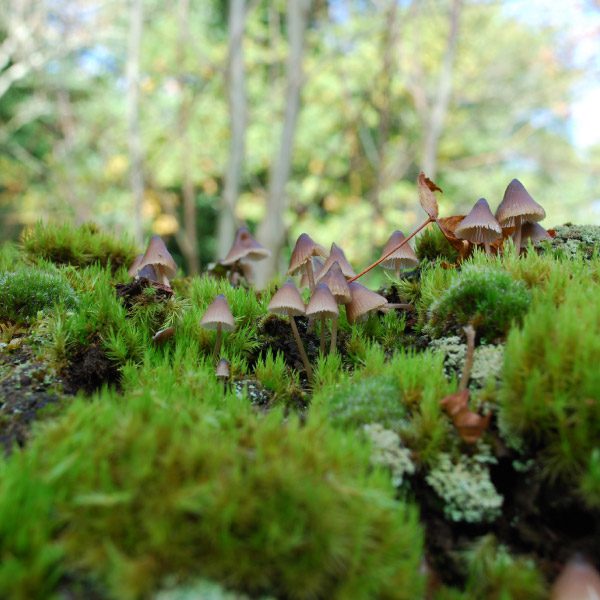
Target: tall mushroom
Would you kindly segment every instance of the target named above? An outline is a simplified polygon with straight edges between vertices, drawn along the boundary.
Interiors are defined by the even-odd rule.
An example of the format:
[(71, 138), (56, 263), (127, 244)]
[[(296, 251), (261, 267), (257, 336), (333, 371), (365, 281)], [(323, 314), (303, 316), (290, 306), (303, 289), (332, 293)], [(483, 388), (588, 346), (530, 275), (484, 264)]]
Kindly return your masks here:
[(455, 234), (458, 238), (466, 240), (474, 244), (484, 244), (486, 254), (490, 254), (490, 244), (502, 238), (502, 229), (493, 214), (486, 199), (481, 197), (467, 215), (466, 215), (455, 229)]
[(503, 199), (496, 211), (496, 219), (503, 228), (515, 227), (514, 238), (515, 247), (519, 253), (521, 243), (521, 229), (523, 224), (527, 222), (537, 222), (545, 218), (546, 214), (542, 206), (537, 203), (531, 196), (519, 180), (513, 179), (506, 188)]
[(302, 270), (308, 279), (310, 291), (313, 292), (315, 287), (315, 280), (311, 258), (314, 256), (326, 256), (326, 252), (324, 248), (318, 244), (306, 233), (302, 233), (298, 238), (292, 252), (288, 273), (289, 275), (293, 275)]
[(251, 234), (247, 227), (243, 226), (238, 229), (232, 246), (227, 255), (219, 264), (232, 268), (237, 262), (241, 266), (246, 280), (252, 271), (247, 261), (254, 262), (262, 260), (271, 255), (270, 251), (260, 244)]
[(578, 556), (569, 561), (553, 585), (551, 591), (550, 600), (597, 600), (600, 596), (600, 574), (589, 562)]
[(330, 318), (333, 320), (338, 318), (339, 310), (336, 301), (329, 288), (325, 283), (318, 283), (306, 309), (306, 315), (310, 317), (319, 317), (321, 321), (320, 348), (321, 355), (325, 353), (325, 339), (326, 319)]
[(332, 243), (329, 255), (316, 281), (321, 281), (335, 261), (338, 263), (344, 276), (348, 279), (355, 276), (355, 272), (347, 259), (343, 250), (334, 243)]
[(142, 273), (146, 267), (151, 267), (156, 275), (158, 282), (170, 288), (170, 284), (169, 279), (175, 276), (177, 269), (177, 265), (169, 252), (160, 236), (152, 236), (145, 253), (137, 265), (138, 274)]
[(280, 287), (278, 291), (273, 296), (268, 306), (269, 312), (281, 315), (288, 316), (293, 335), (302, 361), (309, 381), (312, 381), (312, 369), (297, 328), (294, 316), (305, 315), (305, 306), (298, 290), (293, 281), (290, 280)]
[[(410, 269), (418, 266), (419, 260), (411, 247), (408, 243), (398, 247), (403, 241), (405, 237), (402, 231), (396, 229), (392, 234), (388, 240), (382, 252), (384, 259), (380, 265), (384, 268), (394, 270), (397, 279), (399, 278), (400, 270), (406, 268)], [(393, 250), (392, 254), (388, 253)]]
[[(320, 283), (326, 284), (338, 305), (348, 303), (352, 300), (349, 286), (346, 279), (343, 274), (340, 266), (336, 260), (332, 265), (322, 279)], [(330, 353), (335, 351), (337, 342), (337, 336), (338, 318), (333, 318), (330, 347)]]
[[(314, 280), (318, 277), (322, 270), (324, 265), (324, 261), (318, 257), (312, 257), (311, 260), (312, 269)], [(299, 285), (299, 288), (302, 289), (310, 287), (310, 284), (307, 272), (303, 270)]]
[(211, 330), (216, 330), (216, 336), (214, 353), (218, 358), (221, 348), (223, 331), (233, 331), (235, 328), (235, 322), (228, 303), (223, 294), (217, 296), (213, 302), (207, 308), (201, 320), (200, 324), (203, 328)]
[(521, 239), (520, 248), (522, 249), (526, 248), (529, 242), (535, 245), (542, 241), (553, 239), (548, 232), (538, 222), (529, 222), (524, 224), (523, 225), (521, 231)]
[(350, 323), (354, 323), (362, 316), (387, 304), (386, 298), (370, 290), (356, 281), (349, 284), (351, 295), (351, 301), (346, 306), (346, 314)]

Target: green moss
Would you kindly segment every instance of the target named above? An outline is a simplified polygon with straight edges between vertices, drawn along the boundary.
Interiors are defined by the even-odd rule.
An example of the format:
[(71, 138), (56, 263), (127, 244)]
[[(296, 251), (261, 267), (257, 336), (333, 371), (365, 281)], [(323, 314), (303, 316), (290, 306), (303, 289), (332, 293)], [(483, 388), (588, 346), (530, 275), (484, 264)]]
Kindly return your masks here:
[[(154, 596), (154, 600), (250, 600), (250, 596), (229, 591), (219, 584), (205, 579), (201, 579), (191, 583), (170, 588), (162, 591)], [(266, 597), (262, 597), (257, 600), (270, 600)]]
[(596, 225), (575, 225), (569, 223), (555, 228), (555, 236), (548, 244), (558, 256), (572, 259), (578, 256), (582, 256), (588, 259), (597, 254), (600, 249), (600, 226)]
[(445, 260), (452, 263), (456, 261), (458, 257), (458, 253), (454, 247), (447, 240), (438, 227), (434, 226), (430, 226), (420, 235), (416, 237), (415, 247), (415, 251), (420, 261), (434, 261), (440, 259)]
[(489, 340), (505, 334), (513, 323), (518, 323), (526, 312), (530, 302), (530, 295), (524, 284), (515, 280), (506, 272), (489, 268), (465, 267), (457, 279), (430, 308), (428, 326), (434, 334), (438, 335), (453, 331), (472, 322), (481, 336)]
[(110, 266), (114, 271), (123, 266), (127, 267), (132, 263), (136, 253), (135, 245), (125, 236), (120, 236), (119, 240), (113, 236), (102, 232), (93, 224), (85, 224), (78, 227), (68, 223), (62, 224), (45, 224), (39, 223), (24, 232), (22, 240), (23, 247), (30, 259), (38, 260), (43, 259), (60, 265), (68, 264), (80, 267), (90, 265), (97, 262), (103, 266)]
[(48, 310), (60, 303), (66, 308), (74, 308), (77, 302), (77, 298), (74, 291), (62, 274), (56, 271), (32, 267), (23, 267), (16, 271), (0, 274), (0, 319), (5, 319), (17, 322), (27, 322), (36, 316), (39, 311)]

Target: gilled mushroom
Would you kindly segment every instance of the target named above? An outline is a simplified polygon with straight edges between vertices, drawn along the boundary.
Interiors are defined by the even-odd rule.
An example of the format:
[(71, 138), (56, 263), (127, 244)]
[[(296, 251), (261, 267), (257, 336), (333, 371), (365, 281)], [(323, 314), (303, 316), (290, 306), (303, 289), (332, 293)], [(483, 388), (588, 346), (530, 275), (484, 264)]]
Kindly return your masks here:
[(484, 244), (486, 254), (490, 254), (490, 244), (502, 238), (502, 229), (493, 214), (486, 199), (480, 198), (468, 214), (464, 218), (455, 229), (455, 234), (458, 238), (466, 240), (474, 244)]
[(216, 336), (214, 352), (215, 356), (219, 356), (221, 348), (223, 331), (233, 331), (235, 327), (234, 319), (227, 301), (224, 295), (218, 295), (212, 303), (208, 306), (201, 320), (200, 324), (203, 328), (211, 330), (216, 330)]
[(170, 288), (169, 279), (175, 276), (177, 269), (177, 265), (169, 252), (160, 236), (152, 236), (145, 253), (137, 266), (140, 276), (146, 267), (151, 267), (156, 275), (156, 281)]
[(174, 336), (175, 331), (175, 327), (168, 327), (159, 331), (154, 335), (152, 339), (155, 344), (161, 346)]
[[(324, 266), (324, 262), (321, 258), (317, 257), (312, 257), (311, 260), (313, 276), (316, 279), (321, 272)], [(302, 289), (310, 287), (309, 277), (304, 269), (300, 281), (299, 288)]]
[[(391, 235), (382, 252), (384, 259), (381, 263), (382, 268), (393, 269), (397, 279), (402, 269), (410, 269), (418, 266), (419, 260), (410, 245), (407, 243), (402, 246), (397, 248), (405, 238), (403, 231), (396, 230)], [(393, 250), (392, 254), (388, 253)]]
[(215, 375), (223, 384), (225, 390), (227, 388), (227, 384), (230, 378), (230, 364), (228, 360), (221, 358), (217, 364)]
[(569, 561), (557, 579), (552, 587), (550, 600), (598, 600), (600, 597), (600, 574), (589, 562), (578, 556)]
[(533, 245), (543, 241), (552, 239), (551, 235), (537, 222), (528, 222), (523, 225), (521, 231), (521, 243), (520, 245), (521, 249), (526, 248), (530, 240)]
[(270, 251), (260, 244), (251, 234), (247, 227), (243, 226), (238, 229), (232, 246), (227, 255), (224, 259), (220, 261), (220, 264), (230, 267), (238, 263), (243, 274), (246, 279), (250, 279), (251, 273), (251, 268), (247, 261), (256, 262), (264, 259), (271, 255)]
[(355, 277), (355, 272), (347, 259), (343, 250), (334, 243), (332, 243), (329, 255), (317, 280), (320, 281), (336, 261), (340, 267), (343, 274), (347, 279)]
[(318, 244), (306, 233), (302, 233), (298, 238), (292, 252), (288, 273), (289, 275), (293, 275), (302, 270), (306, 276), (308, 280), (310, 291), (314, 291), (315, 283), (313, 268), (311, 260), (313, 256), (326, 256), (326, 252), (324, 248)]
[(138, 273), (140, 264), (144, 255), (140, 254), (135, 257), (135, 258), (133, 262), (128, 270), (128, 275), (131, 277), (136, 277)]
[(320, 350), (323, 355), (325, 352), (325, 339), (326, 319), (330, 318), (335, 321), (340, 313), (335, 299), (327, 285), (321, 282), (316, 287), (306, 309), (306, 316), (319, 317), (321, 321)]
[(521, 245), (521, 233), (522, 225), (527, 222), (536, 222), (545, 218), (546, 214), (542, 206), (537, 203), (531, 196), (520, 181), (513, 179), (506, 188), (503, 199), (496, 211), (496, 219), (503, 228), (511, 227), (515, 227), (514, 238), (515, 246), (519, 252)]
[(358, 282), (350, 282), (349, 286), (351, 294), (351, 301), (346, 306), (346, 312), (349, 323), (354, 323), (362, 316), (387, 304), (386, 298), (370, 290)]
[(276, 314), (288, 316), (295, 341), (309, 381), (312, 381), (312, 369), (299, 334), (295, 320), (295, 316), (304, 315), (306, 311), (304, 303), (296, 286), (293, 281), (289, 281), (282, 285), (272, 298), (268, 306), (269, 311)]
[[(349, 286), (346, 279), (343, 274), (340, 265), (335, 261), (320, 282), (326, 284), (338, 305), (349, 303), (352, 299)], [(330, 347), (330, 352), (334, 352), (337, 344), (337, 340), (338, 318), (334, 318), (332, 322), (332, 327)]]

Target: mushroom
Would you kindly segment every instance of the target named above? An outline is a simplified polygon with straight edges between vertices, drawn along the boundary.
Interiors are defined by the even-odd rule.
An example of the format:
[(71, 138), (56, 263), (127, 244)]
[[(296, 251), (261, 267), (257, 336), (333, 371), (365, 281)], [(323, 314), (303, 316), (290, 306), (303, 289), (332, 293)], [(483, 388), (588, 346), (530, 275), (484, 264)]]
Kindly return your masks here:
[[(351, 295), (349, 286), (337, 261), (335, 261), (321, 280), (321, 283), (326, 284), (338, 304), (348, 304), (351, 300)], [(335, 351), (337, 342), (338, 319), (334, 318), (332, 322), (332, 327), (330, 347), (330, 353)]]
[(169, 279), (175, 276), (177, 270), (177, 266), (171, 255), (168, 251), (165, 244), (160, 236), (152, 236), (145, 253), (137, 265), (139, 275), (142, 275), (146, 267), (150, 266), (156, 275), (156, 281), (170, 288), (170, 284)]
[(216, 336), (214, 352), (215, 356), (219, 356), (222, 342), (222, 331), (233, 331), (235, 327), (234, 319), (225, 296), (221, 294), (217, 296), (213, 302), (207, 308), (201, 320), (200, 324), (203, 328), (211, 330), (216, 330)]
[(550, 600), (596, 600), (600, 598), (600, 575), (596, 569), (588, 562), (579, 555), (569, 561), (557, 579), (552, 586)]
[[(382, 252), (384, 259), (381, 264), (382, 267), (388, 269), (394, 269), (397, 280), (398, 279), (402, 268), (413, 268), (419, 265), (419, 260), (410, 245), (407, 243), (402, 246), (398, 247), (405, 238), (403, 231), (396, 230), (391, 235)], [(389, 255), (390, 250), (393, 252)]]
[[(324, 261), (318, 257), (312, 257), (311, 260), (313, 274), (314, 278), (318, 277), (322, 270), (324, 265)], [(299, 286), (300, 290), (301, 289), (311, 286), (306, 271), (303, 271), (302, 274)]]
[(523, 225), (521, 231), (521, 239), (520, 248), (522, 249), (527, 247), (529, 240), (534, 245), (542, 241), (551, 240), (552, 236), (537, 222), (529, 222), (524, 224)]
[(302, 233), (298, 238), (292, 252), (288, 273), (290, 275), (294, 275), (302, 269), (308, 280), (310, 291), (313, 292), (315, 287), (315, 282), (313, 268), (311, 258), (314, 256), (326, 256), (326, 252), (324, 248), (318, 244), (306, 233)]
[(144, 255), (140, 254), (135, 257), (135, 258), (133, 262), (128, 270), (128, 275), (131, 277), (136, 277), (138, 273), (140, 264)]
[(312, 381), (312, 369), (299, 334), (295, 320), (295, 316), (304, 315), (306, 312), (304, 303), (294, 282), (290, 280), (280, 287), (278, 291), (273, 296), (268, 306), (269, 311), (276, 314), (288, 316), (295, 341), (303, 363), (309, 381)]
[(506, 188), (503, 199), (496, 211), (496, 219), (503, 228), (511, 227), (515, 227), (514, 238), (514, 243), (518, 253), (520, 251), (521, 243), (521, 229), (523, 224), (527, 222), (536, 222), (542, 220), (546, 215), (545, 210), (531, 196), (520, 181), (513, 179)]
[(321, 282), (316, 287), (306, 309), (306, 316), (320, 317), (321, 323), (320, 350), (321, 354), (325, 354), (325, 322), (327, 318), (338, 319), (339, 311), (336, 301), (329, 288), (326, 284)]
[(228, 360), (221, 358), (217, 364), (215, 373), (218, 380), (222, 381), (225, 391), (227, 388), (227, 384), (229, 380), (230, 376), (230, 364)]
[(335, 261), (338, 263), (344, 276), (349, 279), (355, 276), (355, 272), (347, 259), (343, 250), (334, 243), (332, 243), (329, 256), (326, 261), (320, 274), (316, 281), (321, 281)]
[(355, 323), (357, 319), (371, 311), (378, 309), (387, 304), (386, 298), (370, 290), (358, 282), (350, 282), (349, 287), (351, 295), (351, 301), (346, 306), (346, 314), (350, 323)]
[(474, 244), (484, 244), (486, 254), (490, 254), (490, 243), (498, 240), (502, 238), (502, 229), (493, 214), (486, 199), (480, 198), (468, 214), (466, 215), (455, 229), (455, 234), (458, 238), (466, 240)]
[(175, 332), (175, 327), (168, 327), (159, 331), (154, 335), (152, 339), (155, 344), (160, 346), (173, 337)]

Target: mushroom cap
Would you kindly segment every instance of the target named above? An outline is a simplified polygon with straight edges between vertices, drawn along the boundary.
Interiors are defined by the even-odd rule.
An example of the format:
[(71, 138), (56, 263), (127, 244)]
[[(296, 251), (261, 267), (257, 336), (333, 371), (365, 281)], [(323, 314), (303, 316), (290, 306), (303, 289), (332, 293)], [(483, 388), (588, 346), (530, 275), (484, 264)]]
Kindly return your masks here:
[[(411, 268), (415, 267), (419, 264), (419, 260), (410, 245), (407, 243), (394, 252), (386, 259), (381, 263), (381, 267), (389, 269), (406, 268)], [(382, 252), (382, 256), (384, 256), (403, 241), (405, 237), (402, 231), (396, 229), (392, 234), (388, 240)]]
[(302, 233), (298, 238), (295, 245), (291, 256), (288, 274), (292, 275), (301, 269), (303, 265), (307, 262), (314, 256), (326, 256), (326, 251), (322, 246), (318, 244), (306, 233)]
[(307, 307), (306, 312), (306, 316), (324, 316), (328, 318), (338, 317), (339, 313), (337, 303), (329, 288), (326, 284), (321, 282), (322, 283), (317, 284)]
[[(312, 257), (311, 262), (315, 279), (320, 274), (324, 266), (324, 262), (321, 258), (317, 257)], [(299, 287), (301, 289), (309, 287), (309, 282), (308, 277), (305, 271), (303, 269)]]
[(244, 259), (254, 261), (258, 261), (267, 258), (272, 253), (265, 248), (252, 236), (247, 227), (243, 226), (238, 229), (232, 246), (227, 255), (220, 263), (224, 265), (230, 265), (240, 260)]
[(575, 557), (569, 561), (553, 585), (550, 596), (551, 600), (594, 600), (600, 597), (600, 576), (597, 570), (593, 566), (583, 559), (579, 557)]
[(296, 286), (293, 281), (289, 280), (283, 285), (279, 289), (273, 296), (268, 306), (268, 311), (276, 314), (292, 316), (305, 315), (305, 305)]
[(548, 232), (537, 222), (530, 222), (523, 224), (521, 232), (521, 249), (527, 246), (530, 239), (533, 244), (546, 240), (551, 240), (552, 238)]
[(230, 364), (228, 360), (221, 358), (218, 363), (216, 369), (216, 377), (225, 379), (230, 377)]
[(379, 308), (387, 304), (387, 299), (377, 293), (370, 290), (356, 281), (349, 284), (352, 300), (346, 306), (346, 314), (350, 323), (354, 323), (361, 316), (371, 311)]
[(514, 178), (506, 188), (503, 199), (496, 211), (496, 218), (502, 227), (512, 227), (528, 221), (539, 221), (546, 217), (545, 209), (534, 200), (520, 181)]
[(162, 329), (155, 334), (152, 339), (155, 344), (160, 345), (164, 344), (168, 340), (174, 336), (175, 331), (175, 327), (168, 327), (163, 329)]
[(490, 243), (502, 238), (502, 228), (494, 216), (485, 198), (480, 198), (475, 204), (469, 213), (466, 215), (455, 229), (455, 234), (458, 238), (463, 239), (475, 244)]
[(160, 236), (155, 235), (151, 239), (145, 252), (138, 266), (138, 271), (149, 265), (160, 267), (156, 270), (163, 273), (169, 278), (174, 277), (177, 271), (177, 265), (169, 252)]
[(347, 259), (343, 250), (334, 243), (332, 243), (329, 256), (326, 261), (316, 281), (320, 281), (332, 266), (334, 262), (338, 262), (343, 274), (346, 278), (353, 278), (356, 274)]
[(329, 269), (320, 281), (320, 283), (326, 284), (338, 304), (346, 304), (351, 301), (351, 295), (349, 286), (338, 262), (335, 260)]
[(133, 262), (128, 270), (128, 274), (130, 277), (134, 277), (138, 274), (139, 268), (139, 266), (142, 260), (144, 255), (140, 254), (135, 257), (135, 258)]
[(224, 295), (220, 294), (215, 299), (207, 308), (201, 320), (200, 325), (206, 329), (217, 329), (219, 324), (224, 331), (233, 331), (235, 328), (235, 324), (234, 319), (227, 301)]

